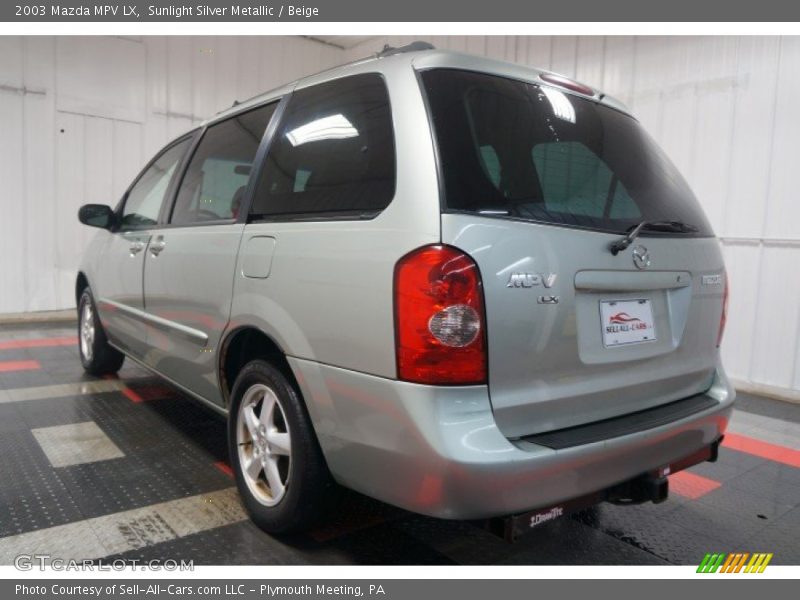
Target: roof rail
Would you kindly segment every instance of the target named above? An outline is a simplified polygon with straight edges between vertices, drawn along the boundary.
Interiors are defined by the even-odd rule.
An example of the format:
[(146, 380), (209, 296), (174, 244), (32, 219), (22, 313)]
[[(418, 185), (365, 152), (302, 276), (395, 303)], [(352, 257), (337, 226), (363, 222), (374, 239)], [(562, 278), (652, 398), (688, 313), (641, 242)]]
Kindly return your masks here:
[(398, 54), (409, 52), (415, 52), (436, 49), (433, 45), (424, 41), (415, 41), (411, 43), (400, 47), (393, 47), (387, 44), (384, 47), (384, 48), (375, 55), (378, 58), (382, 58)]

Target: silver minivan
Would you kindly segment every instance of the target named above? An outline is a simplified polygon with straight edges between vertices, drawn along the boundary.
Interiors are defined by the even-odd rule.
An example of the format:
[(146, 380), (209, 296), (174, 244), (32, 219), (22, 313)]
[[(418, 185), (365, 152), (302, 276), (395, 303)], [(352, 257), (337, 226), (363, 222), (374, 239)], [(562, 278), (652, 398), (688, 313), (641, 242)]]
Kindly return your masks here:
[(93, 376), (117, 372), (126, 356), (228, 417), (230, 459), (244, 504), (257, 525), (273, 533), (305, 529), (323, 516), (341, 485), (411, 511), (448, 519), (482, 520), (510, 539), (553, 518), (601, 501), (632, 503), (666, 499), (669, 473), (715, 458), (735, 399), (720, 362), (719, 347), (726, 319), (727, 280), (719, 243), (684, 179), (622, 103), (594, 89), (550, 72), (430, 48), (419, 42), (318, 74), (236, 105), (166, 146), (141, 172), (116, 207), (82, 206), (79, 220), (100, 229), (86, 253), (76, 280), (80, 351), (84, 369)]

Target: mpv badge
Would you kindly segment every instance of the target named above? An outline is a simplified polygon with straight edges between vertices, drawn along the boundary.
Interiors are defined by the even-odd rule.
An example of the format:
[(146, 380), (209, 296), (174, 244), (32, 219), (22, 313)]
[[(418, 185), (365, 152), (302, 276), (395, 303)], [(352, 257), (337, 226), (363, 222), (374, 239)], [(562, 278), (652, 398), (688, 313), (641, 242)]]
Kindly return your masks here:
[(550, 289), (554, 284), (558, 274), (550, 273), (523, 273), (515, 272), (510, 275), (507, 283), (507, 287), (512, 288), (529, 288), (540, 285)]
[(649, 252), (647, 248), (641, 245), (637, 245), (634, 249), (632, 253), (633, 261), (636, 267), (641, 270), (647, 268), (651, 266), (651, 260)]

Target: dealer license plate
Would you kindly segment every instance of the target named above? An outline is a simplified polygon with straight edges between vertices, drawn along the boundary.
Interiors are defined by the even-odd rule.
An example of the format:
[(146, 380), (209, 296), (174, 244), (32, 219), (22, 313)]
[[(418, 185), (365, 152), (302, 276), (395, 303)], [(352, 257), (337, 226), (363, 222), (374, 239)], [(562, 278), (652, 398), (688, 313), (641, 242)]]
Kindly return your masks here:
[(600, 306), (602, 333), (604, 346), (611, 347), (656, 341), (656, 335), (651, 303), (650, 299), (630, 299), (632, 300), (601, 301)]

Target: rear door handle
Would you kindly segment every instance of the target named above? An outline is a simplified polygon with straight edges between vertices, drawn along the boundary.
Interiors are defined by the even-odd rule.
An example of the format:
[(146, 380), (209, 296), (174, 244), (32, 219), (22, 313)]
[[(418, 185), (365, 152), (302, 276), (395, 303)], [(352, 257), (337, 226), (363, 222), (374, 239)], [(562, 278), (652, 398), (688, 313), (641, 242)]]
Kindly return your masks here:
[(145, 243), (141, 241), (134, 241), (129, 248), (130, 254), (132, 257), (142, 251), (145, 247)]
[(150, 244), (149, 249), (153, 256), (157, 256), (166, 248), (166, 243), (162, 236), (159, 236), (155, 241)]

